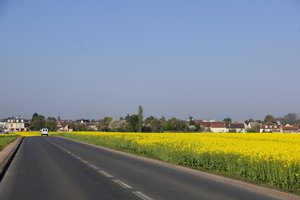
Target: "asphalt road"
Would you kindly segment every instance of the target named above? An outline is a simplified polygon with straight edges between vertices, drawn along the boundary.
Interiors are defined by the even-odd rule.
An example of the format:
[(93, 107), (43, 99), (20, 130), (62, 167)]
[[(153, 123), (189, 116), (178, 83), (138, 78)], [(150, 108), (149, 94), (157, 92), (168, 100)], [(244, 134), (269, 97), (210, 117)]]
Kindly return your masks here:
[(275, 198), (259, 193), (250, 190), (241, 186), (227, 183), (223, 181), (219, 181), (181, 168), (147, 159), (132, 156), (87, 145), (61, 138), (52, 137), (33, 137), (25, 138), (17, 154), (0, 184), (0, 200), (11, 200), (77, 200), (109, 199), (122, 200), (132, 199), (157, 200), (161, 199), (168, 200), (175, 200), (180, 199), (184, 200), (235, 199), (249, 200), (258, 199), (270, 200)]

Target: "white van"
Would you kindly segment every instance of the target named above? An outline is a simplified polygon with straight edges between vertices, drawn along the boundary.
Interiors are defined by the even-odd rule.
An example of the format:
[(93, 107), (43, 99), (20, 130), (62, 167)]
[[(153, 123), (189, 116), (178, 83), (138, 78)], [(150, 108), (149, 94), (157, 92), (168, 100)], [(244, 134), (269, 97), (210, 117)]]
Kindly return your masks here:
[(42, 128), (41, 131), (41, 136), (45, 135), (48, 136), (48, 129), (46, 128)]

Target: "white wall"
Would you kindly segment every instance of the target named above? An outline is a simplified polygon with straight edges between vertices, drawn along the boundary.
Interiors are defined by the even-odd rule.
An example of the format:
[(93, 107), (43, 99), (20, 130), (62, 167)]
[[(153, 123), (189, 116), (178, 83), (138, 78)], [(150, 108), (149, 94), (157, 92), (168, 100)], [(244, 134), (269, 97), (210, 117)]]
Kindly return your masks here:
[(230, 131), (226, 128), (211, 128), (211, 132), (220, 133), (222, 133), (225, 132), (223, 133), (228, 132)]

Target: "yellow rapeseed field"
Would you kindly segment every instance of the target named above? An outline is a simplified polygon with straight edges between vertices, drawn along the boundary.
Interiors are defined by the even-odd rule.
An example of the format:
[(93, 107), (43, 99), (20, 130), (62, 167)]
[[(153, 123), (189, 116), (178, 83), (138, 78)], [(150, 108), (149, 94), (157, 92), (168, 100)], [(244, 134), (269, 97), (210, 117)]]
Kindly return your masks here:
[(300, 164), (300, 134), (262, 133), (249, 133), (245, 134), (237, 133), (222, 133), (218, 134), (214, 133), (116, 133), (94, 132), (72, 132), (71, 134), (90, 136), (107, 137), (122, 138), (142, 146), (154, 147), (159, 146), (163, 146), (169, 149), (174, 149), (184, 151), (188, 151), (196, 153), (205, 153), (207, 152), (214, 153), (237, 154), (250, 157), (255, 160), (264, 160), (269, 161), (270, 159), (277, 160), (291, 164), (296, 163)]
[(12, 135), (18, 135), (26, 137), (39, 136), (42, 134), (38, 131), (22, 131), (20, 132), (16, 132), (9, 134)]
[(206, 170), (232, 177), (265, 183), (275, 187), (300, 193), (300, 134), (262, 133), (222, 133), (218, 134), (214, 133), (112, 133), (90, 132), (74, 132), (72, 133), (60, 133), (61, 136), (67, 137), (126, 151), (144, 155), (169, 162)]

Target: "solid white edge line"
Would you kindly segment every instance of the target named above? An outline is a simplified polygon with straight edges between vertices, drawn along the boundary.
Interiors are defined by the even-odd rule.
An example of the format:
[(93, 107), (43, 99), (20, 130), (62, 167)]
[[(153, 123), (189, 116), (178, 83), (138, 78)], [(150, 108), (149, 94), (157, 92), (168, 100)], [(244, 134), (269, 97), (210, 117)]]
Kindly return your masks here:
[(118, 179), (113, 179), (113, 183), (114, 182), (121, 186), (121, 187), (130, 189), (133, 187), (125, 183)]
[(144, 200), (153, 200), (153, 199), (143, 193), (139, 191), (135, 191), (132, 193)]

